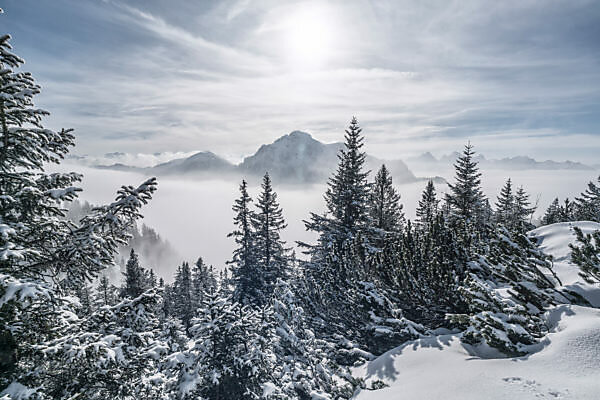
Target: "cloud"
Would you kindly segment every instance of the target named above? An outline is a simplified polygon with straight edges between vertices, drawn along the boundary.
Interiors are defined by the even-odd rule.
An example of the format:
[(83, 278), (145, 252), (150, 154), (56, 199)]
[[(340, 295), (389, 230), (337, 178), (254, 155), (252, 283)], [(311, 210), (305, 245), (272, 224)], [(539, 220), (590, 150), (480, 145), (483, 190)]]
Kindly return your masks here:
[[(18, 36), (35, 38), (16, 48), (45, 89), (37, 103), (53, 112), (50, 125), (77, 128), (79, 153), (102, 153), (116, 151), (143, 153), (212, 150), (236, 162), (263, 144), (295, 129), (307, 130), (323, 141), (339, 141), (351, 115), (357, 115), (365, 128), (369, 150), (384, 157), (424, 150), (453, 151), (469, 138), (490, 156), (530, 152), (537, 157), (592, 160), (595, 156), (587, 143), (598, 144), (600, 65), (598, 8), (587, 2), (568, 3), (531, 1), (484, 4), (477, 2), (361, 2), (327, 2), (331, 24), (337, 35), (327, 65), (311, 70), (291, 70), (280, 53), (286, 44), (280, 30), (267, 29), (298, 8), (322, 3), (241, 2), (191, 4), (177, 3), (168, 7), (158, 1), (102, 2), (83, 1), (74, 6), (60, 0), (48, 12), (73, 21), (52, 29), (53, 52), (43, 52), (36, 43), (50, 28), (45, 18), (26, 28), (13, 21), (6, 26)], [(16, 2), (6, 14), (28, 12)], [(68, 38), (68, 47), (60, 48), (61, 37)]]

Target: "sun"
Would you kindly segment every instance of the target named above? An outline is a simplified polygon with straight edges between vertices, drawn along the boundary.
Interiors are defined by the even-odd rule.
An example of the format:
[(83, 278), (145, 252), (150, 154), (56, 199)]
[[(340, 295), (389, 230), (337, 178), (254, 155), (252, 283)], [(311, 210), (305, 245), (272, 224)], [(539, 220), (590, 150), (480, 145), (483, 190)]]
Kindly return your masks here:
[(315, 6), (297, 9), (284, 23), (283, 28), (283, 38), (288, 60), (295, 69), (317, 69), (323, 67), (331, 57), (334, 48), (334, 21), (327, 9)]

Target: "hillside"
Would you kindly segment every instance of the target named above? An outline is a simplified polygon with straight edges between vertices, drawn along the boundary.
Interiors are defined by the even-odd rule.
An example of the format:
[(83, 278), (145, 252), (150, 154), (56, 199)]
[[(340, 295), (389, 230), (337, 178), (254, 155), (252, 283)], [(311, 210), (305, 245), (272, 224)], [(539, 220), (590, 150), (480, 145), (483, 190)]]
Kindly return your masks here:
[[(460, 334), (448, 333), (426, 337), (410, 342), (385, 353), (362, 367), (355, 369), (355, 375), (365, 377), (368, 387), (375, 381), (382, 380), (388, 387), (377, 391), (365, 390), (357, 392), (355, 398), (360, 400), (411, 399), (443, 400), (520, 399), (597, 399), (600, 374), (600, 310), (588, 307), (565, 305), (560, 305), (547, 312), (546, 319), (551, 331), (541, 345), (539, 351), (526, 357), (516, 358), (494, 358), (495, 353), (488, 349), (476, 348), (460, 343)], [(577, 267), (568, 261), (569, 245), (573, 240), (572, 226), (576, 225), (586, 232), (600, 229), (600, 224), (589, 222), (555, 224), (539, 228), (531, 232), (543, 250), (554, 257), (556, 271), (564, 286), (579, 292), (596, 306), (600, 305), (600, 287), (587, 284), (577, 275)]]

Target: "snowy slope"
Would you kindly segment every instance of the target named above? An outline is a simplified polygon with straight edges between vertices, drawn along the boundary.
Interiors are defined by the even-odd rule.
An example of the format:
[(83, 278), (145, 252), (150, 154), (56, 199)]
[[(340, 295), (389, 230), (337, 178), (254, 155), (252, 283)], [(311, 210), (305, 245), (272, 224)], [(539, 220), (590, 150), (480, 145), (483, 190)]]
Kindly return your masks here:
[[(364, 377), (369, 388), (374, 381), (382, 380), (388, 387), (378, 390), (364, 390), (357, 392), (355, 398), (362, 400), (405, 399), (448, 400), (489, 399), (493, 400), (526, 399), (600, 399), (600, 310), (581, 306), (561, 305), (547, 312), (547, 320), (552, 333), (547, 336), (538, 352), (522, 358), (491, 358), (492, 352), (486, 353), (460, 342), (460, 334), (450, 334), (428, 337), (409, 342), (384, 354), (354, 371), (356, 376)], [(572, 226), (577, 225), (586, 233), (600, 228), (600, 224), (588, 222), (554, 224), (534, 230), (530, 234), (539, 240), (540, 246), (555, 258), (555, 269), (564, 286), (577, 290), (590, 301), (598, 301), (600, 288), (585, 284), (578, 276), (576, 267), (569, 262), (569, 243), (573, 242)]]
[(539, 246), (545, 253), (553, 256), (554, 262), (554, 270), (561, 282), (564, 288), (578, 293), (588, 300), (594, 307), (600, 307), (600, 286), (587, 284), (578, 274), (579, 271), (577, 267), (570, 263), (570, 249), (567, 244), (575, 242), (575, 235), (573, 230), (573, 226), (577, 226), (586, 234), (600, 229), (600, 223), (585, 221), (579, 221), (577, 222), (571, 222), (559, 223), (541, 227), (530, 232), (531, 236), (537, 239)]

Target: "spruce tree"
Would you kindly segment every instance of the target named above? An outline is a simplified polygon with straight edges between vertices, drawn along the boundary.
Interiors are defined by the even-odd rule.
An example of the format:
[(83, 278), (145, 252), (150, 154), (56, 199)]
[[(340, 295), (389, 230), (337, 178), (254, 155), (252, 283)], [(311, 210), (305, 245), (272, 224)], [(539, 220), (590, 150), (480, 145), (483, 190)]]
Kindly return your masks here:
[(512, 227), (514, 223), (515, 203), (515, 197), (513, 193), (512, 187), (512, 183), (510, 178), (508, 178), (501, 190), (496, 203), (496, 209), (495, 218), (498, 223), (502, 224), (508, 228)]
[[(113, 265), (118, 246), (127, 242), (129, 227), (141, 216), (140, 208), (149, 201), (156, 188), (156, 179), (149, 179), (138, 187), (124, 186), (118, 192), (115, 202), (94, 209), (79, 221), (69, 221), (62, 205), (75, 199), (80, 189), (74, 186), (82, 177), (76, 173), (46, 173), (43, 168), (48, 164), (58, 164), (73, 144), (74, 138), (71, 130), (52, 131), (43, 126), (43, 119), (49, 113), (34, 106), (33, 98), (41, 91), (30, 73), (16, 71), (24, 61), (12, 52), (8, 34), (0, 37), (0, 194), (0, 294), (2, 301), (0, 308), (0, 391), (10, 384), (34, 388), (43, 398), (56, 398), (51, 391), (52, 381), (45, 378), (48, 365), (37, 358), (40, 347), (76, 326), (76, 305), (72, 297), (80, 287), (87, 285), (104, 269)], [(56, 345), (54, 351), (62, 351)]]
[(233, 286), (235, 287), (233, 295), (235, 300), (244, 304), (254, 304), (257, 299), (261, 299), (262, 295), (260, 288), (264, 286), (265, 277), (257, 266), (256, 243), (255, 233), (252, 226), (253, 212), (250, 208), (252, 200), (247, 191), (247, 184), (244, 179), (240, 186), (240, 196), (235, 202), (232, 208), (235, 214), (234, 221), (236, 229), (227, 236), (233, 237), (237, 246), (233, 254), (233, 259), (227, 263), (231, 265)]
[(542, 223), (545, 225), (553, 224), (561, 221), (561, 207), (559, 203), (559, 199), (555, 198), (546, 211), (542, 219)]
[(574, 227), (577, 240), (576, 244), (570, 244), (571, 252), (571, 259), (573, 263), (579, 266), (580, 270), (579, 275), (587, 282), (591, 284), (600, 283), (600, 230), (596, 231), (591, 234), (584, 234), (579, 227)]
[(433, 222), (439, 211), (439, 200), (437, 199), (436, 190), (433, 181), (429, 180), (422, 194), (422, 198), (419, 201), (418, 206), (416, 211), (417, 221), (421, 226), (426, 227)]
[(570, 296), (566, 293), (561, 293), (555, 288), (558, 282), (547, 258), (523, 232), (509, 232), (503, 226), (491, 233), (484, 249), (469, 262), (469, 274), (459, 289), (468, 306), (468, 312), (450, 316), (451, 320), (464, 327), (466, 331), (462, 338), (466, 343), (475, 344), (484, 342), (510, 356), (517, 356), (525, 354), (549, 331), (543, 315), (548, 307), (557, 303), (570, 303)]
[(392, 183), (392, 177), (385, 165), (382, 165), (376, 176), (371, 188), (369, 200), (369, 211), (372, 228), (374, 228), (381, 238), (378, 243), (381, 248), (383, 244), (381, 239), (383, 239), (390, 234), (397, 234), (401, 231), (404, 221), (404, 214), (402, 210), (403, 206), (400, 203), (400, 196), (397, 192)]
[(575, 210), (575, 203), (569, 200), (569, 198), (566, 198), (563, 203), (559, 210), (559, 217), (561, 222), (566, 222), (573, 221), (575, 216), (574, 214)]
[(193, 299), (193, 286), (191, 270), (188, 262), (183, 262), (182, 264), (177, 270), (173, 286), (173, 306), (175, 314), (181, 319), (183, 325), (187, 333), (191, 325), (191, 321), (195, 314), (196, 309)]
[(118, 292), (118, 288), (110, 283), (110, 282), (107, 276), (100, 277), (98, 285), (96, 289), (96, 303), (102, 306), (110, 306), (114, 305), (117, 301)]
[(304, 221), (307, 229), (315, 232), (319, 235), (317, 245), (313, 246), (302, 244), (309, 249), (314, 262), (324, 260), (331, 248), (341, 252), (345, 242), (353, 242), (358, 235), (366, 231), (368, 224), (368, 211), (369, 185), (367, 181), (368, 171), (364, 170), (365, 159), (366, 155), (362, 149), (363, 145), (363, 137), (357, 120), (354, 116), (346, 132), (344, 147), (338, 154), (339, 160), (337, 170), (328, 182), (328, 187), (325, 194), (326, 212), (323, 216), (312, 212), (310, 221)]
[(123, 289), (122, 296), (124, 297), (137, 298), (142, 292), (148, 288), (146, 284), (146, 278), (144, 268), (140, 266), (138, 254), (132, 249), (131, 249), (129, 258), (126, 264), (125, 279), (125, 285)]
[(515, 220), (517, 225), (516, 228), (524, 232), (534, 228), (534, 225), (530, 221), (531, 216), (532, 216), (536, 209), (536, 205), (532, 206), (529, 198), (529, 194), (520, 186), (517, 190), (514, 197), (515, 203)]
[(479, 241), (479, 237), (484, 232), (488, 217), (490, 213), (489, 206), (483, 193), (481, 187), (481, 174), (479, 171), (478, 164), (474, 157), (473, 146), (469, 143), (465, 147), (463, 152), (454, 165), (455, 169), (455, 184), (449, 184), (450, 192), (446, 196), (446, 201), (450, 208), (450, 221), (453, 225), (457, 226), (461, 233), (461, 238), (466, 248), (468, 249)]
[(193, 345), (179, 353), (172, 354), (173, 369), (180, 371), (168, 392), (171, 398), (241, 399), (239, 400), (260, 398), (263, 393), (263, 385), (272, 379), (270, 375), (273, 368), (273, 353), (267, 344), (273, 334), (272, 329), (263, 330), (263, 322), (255, 310), (224, 298), (218, 293), (206, 293), (200, 315), (193, 322), (191, 330)]
[(261, 297), (254, 302), (260, 305), (266, 303), (273, 292), (275, 282), (279, 279), (285, 279), (288, 274), (288, 265), (289, 261), (288, 250), (285, 246), (285, 242), (281, 240), (280, 233), (287, 226), (284, 220), (282, 210), (279, 205), (277, 199), (277, 195), (273, 190), (270, 178), (268, 172), (263, 176), (262, 191), (259, 197), (256, 205), (257, 209), (252, 216), (252, 223), (255, 234), (255, 248), (256, 266), (264, 280), (263, 282), (264, 286), (257, 289), (261, 292)]
[(194, 308), (197, 309), (202, 302), (203, 298), (205, 292), (212, 292), (217, 290), (217, 279), (213, 267), (205, 264), (203, 259), (200, 256), (192, 268), (192, 300), (194, 304)]
[(576, 214), (578, 220), (582, 220), (600, 222), (600, 175), (597, 180), (598, 184), (590, 181), (587, 188), (576, 200)]

